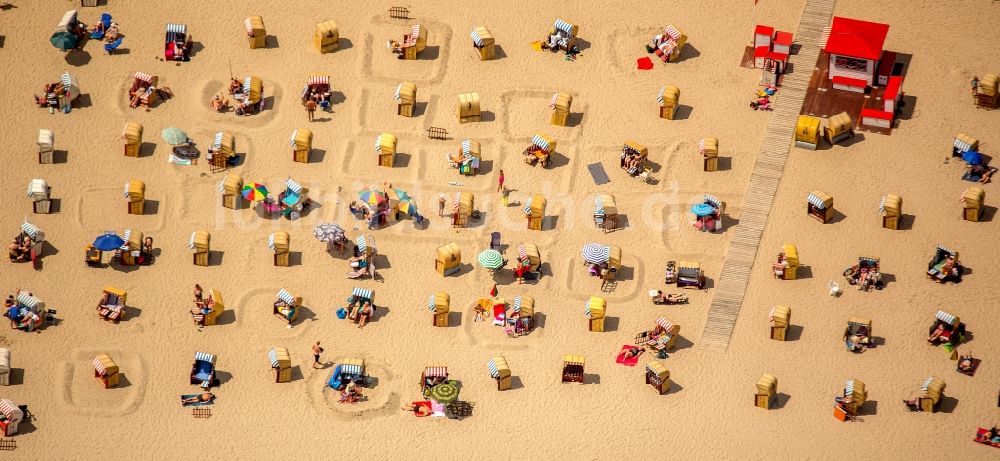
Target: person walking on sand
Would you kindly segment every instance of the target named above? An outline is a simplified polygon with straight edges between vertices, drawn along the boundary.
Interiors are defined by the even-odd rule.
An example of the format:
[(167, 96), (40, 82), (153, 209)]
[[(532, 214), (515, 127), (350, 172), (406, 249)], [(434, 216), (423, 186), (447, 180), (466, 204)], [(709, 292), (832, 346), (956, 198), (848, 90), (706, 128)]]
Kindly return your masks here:
[(312, 346), (312, 350), (314, 358), (313, 368), (320, 368), (320, 355), (325, 351), (320, 345), (320, 341), (317, 341), (315, 345)]
[(443, 217), (445, 208), (446, 202), (445, 194), (441, 193), (439, 196), (438, 205), (439, 213), (439, 217)]
[(498, 186), (497, 191), (499, 192), (503, 191), (505, 178), (502, 168), (499, 172), (498, 182)]
[(507, 187), (502, 187), (502, 192), (501, 190), (502, 198), (502, 203), (503, 207), (508, 207), (508, 203), (510, 191)]
[(309, 122), (314, 122), (314, 115), (317, 108), (317, 104), (314, 100), (310, 99), (304, 103), (306, 108)]

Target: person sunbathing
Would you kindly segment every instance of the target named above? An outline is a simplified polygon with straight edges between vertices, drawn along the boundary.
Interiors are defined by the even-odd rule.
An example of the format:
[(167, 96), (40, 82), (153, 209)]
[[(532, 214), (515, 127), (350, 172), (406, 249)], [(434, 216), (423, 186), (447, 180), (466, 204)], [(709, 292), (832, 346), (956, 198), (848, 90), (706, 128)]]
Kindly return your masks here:
[(961, 372), (969, 372), (973, 371), (974, 367), (974, 360), (971, 354), (962, 355), (959, 360), (957, 367), (957, 370)]
[(980, 443), (998, 443), (997, 438), (1000, 437), (1000, 430), (997, 426), (993, 426), (991, 429), (977, 436), (976, 441)]
[(945, 328), (945, 324), (942, 322), (938, 322), (937, 326), (936, 326), (927, 339), (928, 343), (933, 344), (937, 343), (942, 339), (941, 336), (946, 332)]
[(369, 321), (372, 315), (374, 310), (374, 306), (369, 302), (365, 302), (361, 307), (360, 305), (360, 310), (358, 314), (359, 318), (359, 323), (358, 328), (363, 328)]
[(217, 112), (224, 112), (228, 107), (228, 101), (221, 93), (215, 95), (210, 102), (213, 109)]
[(362, 396), (360, 391), (355, 383), (352, 382), (347, 384), (345, 388), (341, 392), (339, 403), (355, 403), (359, 401), (361, 396)]
[(25, 253), (17, 238), (15, 238), (9, 246), (9, 257), (11, 261), (23, 261)]
[(633, 358), (636, 358), (646, 351), (643, 348), (635, 347), (623, 351), (620, 355), (622, 361), (626, 361)]
[(181, 402), (182, 404), (205, 403), (213, 401), (215, 397), (213, 393), (204, 393), (191, 397), (182, 399)]
[(195, 305), (200, 308), (204, 308), (206, 304), (203, 295), (203, 289), (199, 284), (195, 284), (193, 292), (194, 300)]
[(419, 401), (417, 402), (412, 402), (410, 405), (401, 407), (401, 411), (413, 412), (415, 416), (419, 417), (423, 417), (428, 416), (432, 413), (432, 407), (430, 401)]
[(118, 23), (112, 22), (109, 27), (105, 33), (105, 40), (110, 43), (115, 41), (119, 36), (119, 28)]
[(239, 80), (235, 78), (231, 78), (231, 81), (229, 87), (229, 94), (234, 95), (238, 94), (242, 92), (242, 84)]

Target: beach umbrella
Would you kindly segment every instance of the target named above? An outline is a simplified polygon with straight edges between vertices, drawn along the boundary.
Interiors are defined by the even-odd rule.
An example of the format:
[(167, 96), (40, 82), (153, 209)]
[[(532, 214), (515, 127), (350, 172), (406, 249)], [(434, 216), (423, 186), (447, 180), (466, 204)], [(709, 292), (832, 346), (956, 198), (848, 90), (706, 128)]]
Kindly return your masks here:
[(371, 205), (376, 205), (385, 202), (387, 198), (384, 192), (380, 190), (376, 189), (368, 188), (369, 189), (364, 189), (358, 192), (358, 196), (362, 201)]
[(963, 160), (970, 166), (974, 165), (978, 165), (982, 164), (982, 156), (979, 152), (973, 151), (966, 151), (962, 153)]
[(78, 43), (76, 35), (70, 32), (65, 31), (61, 31), (53, 34), (50, 38), (52, 45), (63, 51), (71, 50), (76, 48)]
[(411, 196), (405, 191), (397, 189), (394, 189), (395, 192), (399, 201), (401, 202), (406, 201), (411, 201), (413, 200)]
[(341, 226), (331, 223), (324, 223), (313, 227), (314, 235), (320, 242), (334, 242), (346, 239), (345, 238), (345, 231)]
[(179, 145), (186, 144), (189, 139), (185, 132), (178, 128), (174, 127), (168, 127), (161, 132), (161, 136), (164, 141), (171, 145)]
[(703, 203), (692, 206), (691, 211), (693, 213), (698, 217), (704, 217), (713, 214), (715, 210), (710, 204)]
[(107, 231), (102, 235), (98, 236), (94, 241), (92, 245), (98, 250), (103, 251), (110, 251), (118, 249), (125, 244), (125, 241), (113, 231)]
[(398, 209), (403, 212), (410, 216), (415, 216), (418, 214), (417, 207), (413, 202), (409, 201), (403, 201), (398, 204)]
[(598, 264), (608, 262), (610, 258), (610, 247), (608, 246), (595, 243), (591, 243), (583, 246), (582, 253), (583, 258), (587, 263)]
[(498, 250), (489, 249), (480, 253), (478, 257), (479, 264), (488, 269), (495, 270), (503, 266), (504, 262), (502, 254)]
[(435, 401), (442, 404), (448, 404), (457, 400), (459, 393), (458, 387), (450, 382), (439, 384), (431, 388), (428, 396)]
[(260, 201), (267, 197), (269, 193), (266, 187), (262, 184), (254, 182), (246, 185), (241, 189), (241, 195), (246, 199), (250, 201)]

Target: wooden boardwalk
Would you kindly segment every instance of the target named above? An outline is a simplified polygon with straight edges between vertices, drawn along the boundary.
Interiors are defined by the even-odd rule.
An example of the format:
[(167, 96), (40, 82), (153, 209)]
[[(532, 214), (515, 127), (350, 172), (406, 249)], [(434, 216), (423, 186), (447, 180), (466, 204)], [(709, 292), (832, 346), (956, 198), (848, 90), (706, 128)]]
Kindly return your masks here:
[(754, 166), (740, 216), (717, 284), (700, 343), (702, 350), (726, 351), (743, 299), (760, 241), (784, 167), (790, 148), (795, 126), (820, 50), (823, 29), (830, 23), (835, 0), (807, 0), (795, 38), (799, 51), (788, 59), (793, 72), (784, 76), (773, 111), (768, 121), (767, 130)]

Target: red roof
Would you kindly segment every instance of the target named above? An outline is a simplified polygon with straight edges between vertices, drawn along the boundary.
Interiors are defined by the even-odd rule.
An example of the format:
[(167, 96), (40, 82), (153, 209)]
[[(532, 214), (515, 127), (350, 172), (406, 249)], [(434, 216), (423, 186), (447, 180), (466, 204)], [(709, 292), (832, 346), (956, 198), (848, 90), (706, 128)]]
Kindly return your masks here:
[(770, 52), (770, 48), (767, 46), (759, 46), (761, 47), (756, 47), (754, 51), (754, 57), (757, 58), (766, 57)]
[(893, 120), (893, 112), (881, 111), (874, 109), (867, 108), (863, 108), (860, 114), (862, 118), (868, 117), (873, 118), (887, 120)]
[(889, 26), (885, 24), (864, 21), (840, 17), (833, 17), (829, 38), (823, 50), (829, 53), (870, 60), (876, 60), (880, 58)]
[(765, 35), (770, 37), (774, 33), (774, 28), (770, 26), (760, 25), (756, 25), (755, 30), (755, 35)]
[(775, 36), (774, 41), (773, 39), (774, 44), (781, 45), (791, 45), (793, 40), (792, 41), (793, 36), (791, 32), (778, 31)]
[(781, 53), (777, 52), (769, 52), (766, 56), (766, 57), (776, 61), (780, 61), (784, 63), (787, 62), (788, 58), (788, 54)]
[(846, 86), (861, 88), (863, 89), (867, 87), (867, 82), (866, 80), (847, 77), (845, 76), (834, 76), (831, 80), (833, 84), (845, 85)]
[(889, 78), (888, 83), (883, 94), (883, 100), (892, 100), (897, 99), (901, 92), (901, 86), (903, 81), (903, 77), (899, 76), (893, 76)]

